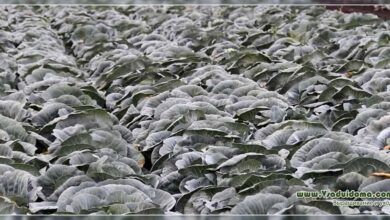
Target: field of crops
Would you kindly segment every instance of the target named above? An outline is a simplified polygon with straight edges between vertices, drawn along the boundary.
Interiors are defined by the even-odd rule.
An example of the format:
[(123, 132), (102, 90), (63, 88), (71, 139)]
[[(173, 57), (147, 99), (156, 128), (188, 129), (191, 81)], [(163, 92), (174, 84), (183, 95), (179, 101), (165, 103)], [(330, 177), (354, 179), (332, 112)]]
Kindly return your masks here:
[(365, 192), (390, 191), (390, 85), (390, 23), (370, 14), (346, 14), (319, 6), (70, 6), (20, 6), (2, 5), (0, 12), (0, 214), (372, 214), (390, 213), (390, 206), (337, 207), (328, 199), (297, 199), (297, 191), (350, 190)]

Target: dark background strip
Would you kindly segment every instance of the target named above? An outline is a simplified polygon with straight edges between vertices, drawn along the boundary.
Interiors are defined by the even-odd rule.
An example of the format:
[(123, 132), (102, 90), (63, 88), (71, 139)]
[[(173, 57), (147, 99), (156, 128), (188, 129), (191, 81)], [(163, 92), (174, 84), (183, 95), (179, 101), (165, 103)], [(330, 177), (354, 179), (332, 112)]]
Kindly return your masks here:
[(70, 0), (66, 1), (60, 0), (0, 0), (0, 4), (322, 4), (326, 5), (330, 4), (341, 5), (345, 4), (358, 6), (364, 4), (390, 4), (390, 0), (288, 0), (290, 1), (282, 0)]

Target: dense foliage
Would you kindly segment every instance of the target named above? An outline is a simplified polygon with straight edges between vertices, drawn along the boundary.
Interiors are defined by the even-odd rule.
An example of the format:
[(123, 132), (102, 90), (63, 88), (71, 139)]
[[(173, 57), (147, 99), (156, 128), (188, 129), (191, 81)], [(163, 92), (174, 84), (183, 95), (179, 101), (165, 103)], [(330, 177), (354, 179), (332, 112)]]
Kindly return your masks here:
[(334, 214), (389, 213), (386, 207), (337, 207), (327, 200), (297, 199), (295, 192), (322, 190), (390, 191), (389, 169), (390, 121), (390, 38), (389, 23), (369, 14), (345, 14), (320, 7), (244, 6), (0, 6), (0, 213), (71, 214)]

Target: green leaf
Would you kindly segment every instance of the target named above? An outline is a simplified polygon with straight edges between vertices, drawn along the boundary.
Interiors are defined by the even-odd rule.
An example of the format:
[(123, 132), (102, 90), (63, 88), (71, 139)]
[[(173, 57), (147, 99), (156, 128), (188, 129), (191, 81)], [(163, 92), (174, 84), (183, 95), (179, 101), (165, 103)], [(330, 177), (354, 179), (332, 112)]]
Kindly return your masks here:
[(274, 194), (264, 194), (260, 193), (252, 196), (248, 196), (241, 202), (236, 205), (231, 211), (232, 214), (239, 215), (252, 215), (269, 214), (273, 214), (279, 211), (283, 208), (287, 207), (287, 198), (283, 197), (282, 195)]

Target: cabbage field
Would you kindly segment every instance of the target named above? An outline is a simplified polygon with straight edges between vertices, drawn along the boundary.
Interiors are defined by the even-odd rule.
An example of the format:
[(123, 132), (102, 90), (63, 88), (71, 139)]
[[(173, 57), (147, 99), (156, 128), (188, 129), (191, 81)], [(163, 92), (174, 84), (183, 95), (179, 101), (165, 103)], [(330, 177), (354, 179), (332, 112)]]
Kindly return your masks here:
[[(329, 191), (390, 192), (390, 23), (372, 14), (350, 13), (327, 10), (323, 6), (223, 5), (136, 5), (100, 6), (1, 5), (0, 14), (0, 214), (163, 214), (167, 215), (196, 214), (208, 215), (297, 214), (390, 214), (390, 206), (335, 206), (329, 198), (298, 198), (297, 191)], [(358, 201), (385, 201), (385, 198), (353, 198)]]

